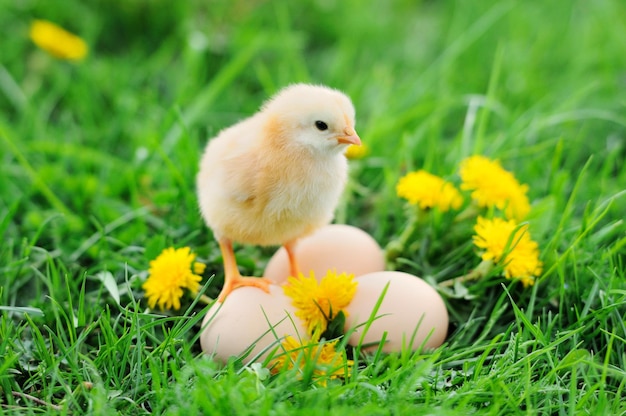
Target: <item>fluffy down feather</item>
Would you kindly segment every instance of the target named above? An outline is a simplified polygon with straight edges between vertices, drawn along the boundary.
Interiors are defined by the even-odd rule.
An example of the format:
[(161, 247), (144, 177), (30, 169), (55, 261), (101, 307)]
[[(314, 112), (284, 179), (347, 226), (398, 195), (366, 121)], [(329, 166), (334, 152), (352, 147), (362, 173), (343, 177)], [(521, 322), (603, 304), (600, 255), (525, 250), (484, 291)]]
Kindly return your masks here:
[[(264, 104), (258, 113), (222, 131), (208, 143), (201, 161), (197, 182), (199, 205), (204, 220), (213, 231), (223, 250), (235, 242), (259, 245), (291, 245), (299, 238), (330, 222), (346, 181), (347, 163), (344, 152), (348, 144), (360, 144), (360, 140), (354, 129), (355, 121), (355, 110), (349, 98), (339, 91), (325, 87), (305, 84), (295, 84), (284, 89)], [(230, 270), (225, 261), (226, 281), (234, 271)]]

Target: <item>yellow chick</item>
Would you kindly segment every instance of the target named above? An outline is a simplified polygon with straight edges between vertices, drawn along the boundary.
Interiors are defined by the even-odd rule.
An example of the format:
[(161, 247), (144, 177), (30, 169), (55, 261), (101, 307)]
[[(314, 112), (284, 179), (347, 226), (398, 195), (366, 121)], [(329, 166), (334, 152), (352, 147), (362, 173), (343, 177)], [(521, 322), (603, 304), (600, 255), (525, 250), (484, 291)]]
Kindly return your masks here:
[(327, 87), (304, 84), (294, 84), (283, 89), (261, 107), (259, 112), (222, 131), (209, 142), (202, 157), (197, 178), (197, 190), (201, 214), (218, 241), (223, 256), (225, 279), (224, 287), (218, 298), (222, 302), (233, 289), (242, 286), (255, 286), (269, 292), (270, 279), (240, 276), (233, 250), (233, 242), (258, 245), (283, 245), (288, 253), (291, 274), (297, 276), (299, 271), (293, 251), (297, 240), (331, 221), (347, 177), (347, 162), (344, 153), (348, 145), (360, 145), (361, 141), (355, 130), (355, 111), (350, 99), (341, 92)]

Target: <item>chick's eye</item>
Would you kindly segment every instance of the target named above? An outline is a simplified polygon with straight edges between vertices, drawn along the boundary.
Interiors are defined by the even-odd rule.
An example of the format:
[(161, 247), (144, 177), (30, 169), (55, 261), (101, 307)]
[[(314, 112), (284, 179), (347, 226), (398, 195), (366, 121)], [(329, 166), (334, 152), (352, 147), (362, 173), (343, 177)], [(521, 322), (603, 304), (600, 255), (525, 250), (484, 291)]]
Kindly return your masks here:
[(315, 122), (315, 125), (318, 130), (323, 131), (328, 129), (328, 125), (324, 122), (319, 120)]

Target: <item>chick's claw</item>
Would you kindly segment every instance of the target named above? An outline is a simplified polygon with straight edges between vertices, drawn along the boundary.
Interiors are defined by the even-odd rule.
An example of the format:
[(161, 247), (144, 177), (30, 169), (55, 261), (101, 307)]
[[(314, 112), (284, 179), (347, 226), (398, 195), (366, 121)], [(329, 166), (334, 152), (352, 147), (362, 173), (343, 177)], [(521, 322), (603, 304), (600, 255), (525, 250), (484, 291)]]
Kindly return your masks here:
[(240, 287), (255, 287), (260, 289), (269, 294), (270, 292), (269, 287), (272, 282), (271, 280), (266, 278), (252, 277), (246, 277), (241, 276), (231, 279), (227, 279), (222, 290), (219, 295), (217, 300), (220, 302), (224, 302), (225, 298), (234, 290)]

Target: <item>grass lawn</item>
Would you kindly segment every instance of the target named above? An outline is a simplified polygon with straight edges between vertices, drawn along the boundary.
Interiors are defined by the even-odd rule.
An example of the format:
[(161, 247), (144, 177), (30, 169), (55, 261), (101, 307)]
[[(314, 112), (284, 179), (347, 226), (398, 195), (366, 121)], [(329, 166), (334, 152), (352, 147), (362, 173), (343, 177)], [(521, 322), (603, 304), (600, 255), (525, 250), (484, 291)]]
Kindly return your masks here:
[[(478, 414), (617, 415), (626, 413), (626, 42), (626, 3), (620, 0), (502, 1), (294, 1), (232, 1), (98, 0), (28, 1), (0, 0), (0, 414), (98, 414), (333, 415)], [(223, 128), (255, 112), (266, 97), (292, 82), (321, 83), (346, 91), (357, 109), (357, 129), (370, 153), (350, 162), (350, 179), (335, 220), (362, 228), (384, 247), (396, 241), (390, 267), (419, 276), (440, 289), (451, 320), (445, 343), (437, 349), (389, 354), (361, 354), (347, 346), (356, 363), (344, 377), (320, 383), (289, 370), (268, 377), (264, 370), (233, 360), (224, 366), (203, 355), (198, 340), (201, 321), (208, 306), (186, 294), (178, 311), (149, 310), (142, 287), (151, 261), (165, 248), (189, 246), (207, 266), (201, 284), (205, 295), (215, 297), (224, 281), (220, 251), (196, 208), (195, 177), (205, 142)], [(472, 271), (481, 261), (472, 239), (473, 218), (455, 222), (455, 212), (432, 211), (416, 225), (413, 209), (395, 193), (399, 178), (422, 168), (459, 186), (459, 163), (471, 154), (496, 159), (527, 188), (532, 210), (524, 219), (539, 248), (543, 270), (532, 287), (504, 277), (500, 268), (480, 279), (450, 287), (441, 283)], [(52, 57), (28, 39), (33, 19), (50, 20), (85, 39), (90, 53), (76, 63)], [(243, 274), (260, 275), (275, 248), (237, 246), (237, 255)], [(463, 209), (470, 207), (469, 192), (464, 191)]]

